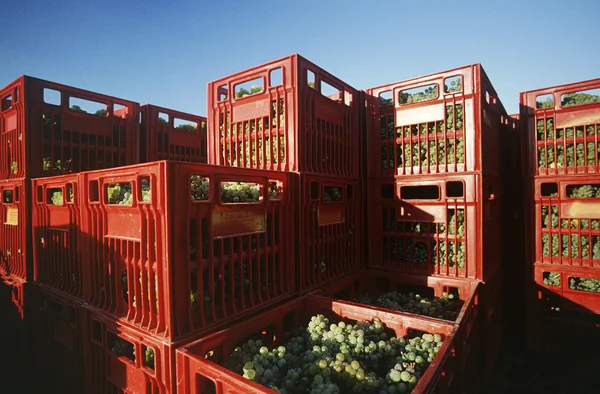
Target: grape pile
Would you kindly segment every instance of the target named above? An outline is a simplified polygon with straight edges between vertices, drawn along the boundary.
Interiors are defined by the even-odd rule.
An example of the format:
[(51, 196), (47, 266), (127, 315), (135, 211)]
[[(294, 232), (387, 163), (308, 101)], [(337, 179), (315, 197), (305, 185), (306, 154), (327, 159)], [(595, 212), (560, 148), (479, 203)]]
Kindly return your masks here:
[[(54, 191), (51, 197), (51, 202), (52, 200), (53, 205), (59, 205), (57, 206), (63, 205), (63, 193), (61, 189), (57, 189), (59, 190)], [(73, 192), (72, 187), (69, 192), (69, 197), (68, 202), (73, 202)]]
[[(600, 145), (596, 145), (593, 141), (586, 142), (566, 143), (565, 138), (591, 137), (592, 140), (596, 134), (600, 135), (600, 125), (579, 126), (567, 128), (554, 129), (554, 121), (552, 117), (545, 119), (538, 119), (537, 124), (537, 141), (551, 141), (548, 147), (538, 147), (538, 168), (558, 168), (589, 165), (595, 165), (597, 159), (600, 158)], [(556, 148), (552, 142), (557, 139)]]
[(590, 184), (586, 185), (568, 186), (567, 189), (567, 196), (570, 198), (600, 198), (600, 185), (595, 184), (593, 185)]
[(391, 292), (382, 294), (376, 298), (366, 294), (356, 297), (353, 301), (358, 303), (400, 311), (453, 321), (457, 318), (464, 301), (457, 298), (452, 294), (444, 292), (441, 297), (435, 297), (432, 299), (422, 297), (418, 294), (410, 293), (408, 295), (397, 292)]
[(571, 277), (569, 280), (569, 288), (572, 289), (589, 292), (600, 293), (600, 279), (586, 278), (575, 277)]
[(68, 169), (64, 166), (61, 166), (61, 161), (60, 159), (55, 161), (54, 167), (52, 166), (52, 162), (50, 158), (48, 157), (44, 157), (43, 162), (43, 170), (46, 171)]
[[(435, 165), (458, 164), (464, 164), (465, 156), (464, 137), (441, 138), (433, 139), (432, 134), (463, 129), (464, 115), (462, 103), (455, 106), (450, 105), (446, 107), (446, 121), (423, 123), (416, 125), (400, 127), (396, 129), (397, 136), (407, 139), (421, 135), (426, 141), (418, 141), (408, 142), (398, 145), (399, 151), (396, 165), (406, 167)], [(394, 165), (394, 152), (393, 147), (382, 146), (382, 165), (384, 169)], [(390, 129), (394, 127), (393, 117), (388, 117), (387, 123), (383, 120), (386, 118), (382, 116), (380, 124), (381, 139), (390, 139)]]
[[(585, 235), (580, 236), (575, 234), (570, 235), (562, 234), (561, 235), (555, 234), (551, 234), (551, 243), (549, 234), (542, 234), (542, 256), (548, 256), (559, 257), (557, 256), (576, 258), (590, 258), (590, 239), (591, 237), (591, 259), (600, 260), (600, 236), (594, 236), (590, 237)], [(592, 229), (598, 229), (598, 227), (593, 224), (598, 221), (593, 221)], [(587, 228), (587, 223), (585, 227), (582, 223), (582, 228)], [(581, 238), (581, 244), (579, 241)]]
[(285, 110), (284, 99), (279, 99), (279, 102), (272, 100), (271, 105), (271, 117), (267, 116), (260, 118), (236, 123), (232, 124), (229, 111), (221, 119), (220, 130), (221, 136), (235, 136), (239, 141), (243, 140), (245, 143), (226, 143), (223, 149), (223, 153), (229, 165), (247, 167), (268, 164), (284, 163), (286, 160), (286, 143), (284, 135), (270, 135), (265, 133), (264, 137), (254, 138), (253, 134), (274, 129), (278, 130), (285, 127)]
[[(107, 196), (108, 204), (119, 205), (131, 205), (133, 200), (132, 187), (131, 183), (118, 183), (114, 184), (109, 184), (107, 188)], [(142, 196), (143, 202), (151, 202), (151, 190), (149, 182), (145, 179), (142, 179), (141, 183), (142, 189)]]
[(221, 182), (221, 202), (228, 203), (232, 203), (255, 202), (259, 201), (260, 191), (260, 186), (257, 184), (251, 184), (244, 182)]
[(372, 322), (358, 322), (354, 325), (343, 321), (332, 323), (322, 315), (312, 316), (307, 328), (296, 331), (286, 344), (269, 349), (259, 340), (250, 340), (235, 349), (233, 353), (222, 363), (225, 367), (251, 380), (284, 394), (306, 393), (321, 394), (346, 393), (410, 393), (414, 389), (422, 375), (442, 346), (442, 337), (438, 334), (426, 334), (410, 339), (394, 336), (377, 318)]
[(551, 286), (560, 286), (561, 280), (560, 273), (558, 272), (544, 272), (543, 277), (543, 281), (544, 285)]
[(341, 201), (343, 197), (343, 196), (341, 188), (337, 187), (325, 187), (324, 190), (324, 201)]

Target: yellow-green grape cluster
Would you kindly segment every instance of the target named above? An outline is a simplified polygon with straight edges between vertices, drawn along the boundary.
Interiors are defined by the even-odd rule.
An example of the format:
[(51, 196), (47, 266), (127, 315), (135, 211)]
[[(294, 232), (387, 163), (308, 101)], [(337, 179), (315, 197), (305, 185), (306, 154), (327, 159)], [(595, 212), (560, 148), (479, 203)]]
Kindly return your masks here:
[(441, 297), (427, 298), (413, 293), (405, 294), (398, 292), (390, 292), (382, 294), (376, 298), (365, 294), (355, 298), (353, 302), (405, 312), (428, 316), (453, 321), (457, 318), (463, 303), (463, 302), (452, 294), (444, 292)]
[(588, 278), (575, 277), (571, 277), (569, 280), (569, 288), (571, 289), (589, 292), (600, 293), (600, 279)]
[(545, 119), (547, 120), (541, 119), (537, 119), (537, 141), (549, 140), (553, 140), (555, 138), (554, 131), (554, 120), (550, 117)]
[(437, 141), (432, 140), (428, 141), (414, 142), (411, 149), (411, 144), (407, 143), (400, 145), (401, 153), (401, 158), (399, 165), (403, 163), (405, 167), (435, 165), (458, 164), (464, 164), (464, 137), (458, 137), (454, 139), (453, 138), (441, 139)]
[(574, 187), (567, 187), (567, 193), (569, 198), (600, 198), (600, 185), (593, 185), (587, 184), (589, 185), (581, 185)]
[(251, 339), (235, 349), (223, 363), (225, 367), (243, 376), (277, 392), (285, 394), (308, 393), (322, 394), (333, 393), (410, 393), (416, 386), (419, 380), (442, 346), (442, 337), (438, 334), (424, 334), (420, 337), (409, 339), (397, 337), (377, 319), (372, 322), (350, 322), (340, 321), (336, 324), (322, 315), (312, 316), (307, 328), (295, 331), (283, 345), (268, 347), (259, 340)]
[[(122, 205), (131, 205), (133, 200), (132, 187), (131, 183), (118, 183), (114, 184), (109, 184), (107, 187), (107, 198), (109, 204)], [(141, 193), (143, 202), (151, 202), (151, 190), (149, 182), (145, 179), (142, 179), (141, 184)]]
[(446, 106), (446, 128), (449, 130), (463, 130), (463, 124), (464, 120), (463, 105), (461, 104), (456, 104), (456, 106), (450, 105)]
[(52, 164), (52, 160), (48, 157), (44, 157), (43, 162), (43, 170), (45, 171), (58, 170), (67, 169), (67, 168), (61, 165), (61, 160), (56, 160), (54, 166)]
[(436, 85), (427, 88), (420, 92), (412, 93), (404, 92), (400, 92), (399, 96), (399, 100), (401, 104), (406, 104), (428, 100), (434, 99), (438, 97), (438, 86)]
[(434, 258), (433, 260), (435, 265), (444, 266), (446, 265), (446, 259), (447, 257), (449, 267), (453, 267), (457, 265), (460, 268), (465, 268), (465, 242), (443, 241), (434, 242), (433, 250)]
[(11, 165), (11, 169), (13, 172), (13, 174), (17, 174), (18, 172), (18, 165), (16, 161), (12, 161)]
[(256, 184), (250, 184), (246, 182), (221, 182), (221, 202), (228, 203), (234, 203), (255, 202), (259, 201), (260, 193), (260, 186)]
[(203, 176), (197, 175), (191, 175), (191, 197), (193, 201), (199, 201), (208, 200), (209, 196), (209, 190), (210, 182), (208, 178)]
[(558, 272), (545, 272), (544, 274), (543, 281), (544, 285), (551, 286), (560, 286), (561, 280), (560, 273)]
[(553, 234), (551, 244), (550, 242), (548, 234), (542, 234), (542, 252), (543, 256), (550, 256), (551, 251), (553, 257), (557, 257), (559, 254), (559, 238), (557, 234)]
[[(54, 191), (51, 197), (51, 202), (52, 200), (53, 205), (63, 205), (63, 193), (61, 189)], [(69, 202), (73, 202), (74, 198), (73, 194), (73, 190), (74, 189), (70, 188), (69, 193)]]
[(393, 114), (388, 116), (381, 116), (380, 119), (380, 135), (382, 140), (389, 139), (394, 137), (394, 118)]
[(556, 136), (553, 127), (553, 120), (547, 119), (545, 128), (543, 119), (538, 120), (537, 128), (538, 130), (538, 140), (552, 140), (556, 137), (557, 144), (556, 148), (551, 141), (552, 146), (544, 147), (538, 147), (538, 168), (559, 168), (576, 166), (595, 165), (600, 155), (600, 144), (596, 145), (595, 141), (581, 142), (574, 143), (571, 141), (567, 142), (564, 138), (584, 137), (584, 135), (594, 138), (595, 134), (600, 134), (600, 125), (591, 125), (586, 127), (580, 126), (568, 128), (562, 128), (556, 129)]
[(325, 187), (324, 190), (324, 201), (341, 201), (343, 197), (343, 196), (341, 188), (337, 187)]
[(263, 91), (263, 86), (253, 85), (250, 87), (250, 91), (244, 88), (240, 88), (240, 89), (236, 94), (236, 98), (240, 98), (259, 93)]
[(154, 369), (155, 363), (155, 354), (153, 349), (149, 347), (145, 347), (144, 357), (145, 365), (153, 369)]
[(448, 226), (449, 234), (454, 235), (459, 238), (463, 238), (465, 234), (464, 217), (464, 209), (459, 209), (455, 210), (451, 209), (452, 210), (448, 210)]

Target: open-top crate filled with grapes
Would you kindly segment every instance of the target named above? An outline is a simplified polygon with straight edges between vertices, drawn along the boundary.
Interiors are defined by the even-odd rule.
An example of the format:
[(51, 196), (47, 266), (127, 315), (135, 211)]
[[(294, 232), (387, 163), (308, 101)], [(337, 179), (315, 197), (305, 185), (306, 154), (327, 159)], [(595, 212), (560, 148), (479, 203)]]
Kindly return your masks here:
[(404, 177), (395, 181), (369, 179), (369, 228), (368, 235), (370, 250), (368, 261), (369, 267), (412, 273), (489, 281), (499, 273), (500, 255), (500, 187), (498, 178), (473, 174), (441, 176), (436, 175), (422, 176), (417, 179), (413, 177)]
[(535, 225), (532, 229), (535, 244), (533, 262), (547, 263), (555, 265), (579, 267), (591, 267), (600, 268), (600, 175), (588, 175), (560, 176), (537, 178), (532, 182), (534, 187), (533, 203), (535, 218), (531, 218)]
[(401, 315), (416, 315), (423, 316), (427, 319), (441, 320), (452, 322), (458, 327), (455, 342), (461, 368), (472, 357), (479, 357), (470, 353), (480, 340), (479, 308), (482, 285), (480, 281), (463, 279), (436, 277), (370, 269), (365, 269), (338, 280), (313, 292), (312, 294), (341, 300), (352, 303), (367, 305), (371, 308)]
[(26, 76), (23, 76), (0, 90), (0, 142), (2, 161), (0, 168), (0, 178), (31, 178), (56, 175), (104, 168), (108, 168), (137, 163), (138, 157), (138, 139), (139, 122), (137, 118), (139, 104), (133, 102)]
[(140, 143), (139, 162), (143, 163), (159, 160), (170, 160), (203, 163), (207, 163), (207, 118), (147, 104), (140, 106)]
[(0, 180), (0, 273), (5, 279), (14, 278), (24, 281), (33, 281), (33, 273), (31, 239), (31, 184), (29, 180), (23, 179)]
[(502, 115), (505, 111), (481, 65), (475, 64), (417, 78), (368, 89), (367, 127), (368, 173), (370, 177), (376, 177), (480, 171), (490, 175), (499, 175), (499, 135)]
[(161, 162), (79, 174), (82, 193), (82, 227), (80, 244), (87, 260), (83, 267), (85, 301), (121, 319), (162, 337), (173, 340), (260, 308), (291, 295), (295, 290), (294, 228), (296, 192), (295, 174), (188, 163)]
[(529, 177), (571, 174), (600, 174), (600, 78), (576, 83), (530, 91), (521, 93), (520, 98), (521, 109), (520, 114), (525, 130), (524, 137), (526, 152), (524, 156), (524, 175)]
[(299, 241), (298, 245), (299, 263), (298, 287), (301, 292), (306, 292), (358, 270), (362, 262), (363, 241), (362, 236), (362, 221), (363, 215), (361, 203), (362, 199), (360, 185), (358, 181), (341, 178), (300, 174)]
[(83, 297), (81, 267), (81, 254), (79, 242), (81, 223), (81, 214), (79, 197), (78, 174), (69, 174), (60, 176), (36, 179), (32, 180), (32, 222), (33, 268), (33, 278), (36, 283), (44, 284), (81, 299)]
[(377, 393), (383, 392), (416, 393), (445, 392), (454, 380), (455, 365), (452, 353), (456, 328), (453, 324), (408, 316), (401, 316), (329, 299), (309, 295), (285, 304), (191, 343), (177, 350), (177, 379), (179, 392), (194, 393), (257, 392), (266, 393), (347, 393), (354, 392)]
[(358, 177), (360, 172), (359, 147), (359, 102), (356, 90), (339, 79), (299, 55), (295, 54), (208, 83), (208, 131), (209, 163), (219, 165), (351, 177)]

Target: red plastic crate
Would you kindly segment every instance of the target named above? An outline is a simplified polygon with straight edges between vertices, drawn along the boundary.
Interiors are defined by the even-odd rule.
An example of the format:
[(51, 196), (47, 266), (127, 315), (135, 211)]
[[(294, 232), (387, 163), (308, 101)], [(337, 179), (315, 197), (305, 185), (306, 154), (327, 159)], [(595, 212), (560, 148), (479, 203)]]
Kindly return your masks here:
[[(575, 267), (591, 267), (600, 268), (600, 174), (593, 176), (589, 175), (563, 176), (537, 178), (531, 182), (533, 186), (533, 205), (535, 218), (531, 218), (535, 225), (532, 236), (535, 245), (533, 259), (536, 262)], [(596, 185), (599, 193), (588, 194), (579, 187), (587, 185)]]
[(79, 245), (81, 222), (80, 192), (77, 173), (59, 176), (32, 180), (32, 211), (33, 257), (34, 279), (37, 283), (41, 283), (81, 299), (83, 297), (82, 282), (81, 250)]
[(40, 296), (39, 313), (40, 317), (36, 330), (40, 336), (40, 345), (37, 350), (38, 368), (52, 374), (53, 378), (50, 383), (51, 392), (71, 393), (75, 394), (83, 392), (83, 376), (84, 370), (82, 366), (84, 361), (83, 307), (80, 301), (49, 288), (42, 286), (39, 290)]
[[(535, 274), (534, 280), (536, 285), (560, 296), (560, 302), (555, 305), (556, 308), (578, 311), (588, 313), (600, 314), (600, 270), (596, 269), (576, 267), (559, 267), (552, 265), (537, 263), (534, 268)], [(598, 284), (594, 287), (586, 286), (586, 279), (591, 279)], [(584, 281), (582, 285), (582, 278)]]
[(495, 362), (500, 350), (507, 324), (503, 302), (504, 293), (503, 288), (504, 284), (502, 276), (498, 275), (493, 281), (489, 281), (482, 286), (481, 306), (482, 334), (482, 353), (483, 357), (482, 364), (482, 382), (485, 387), (491, 376), (494, 368)]
[[(480, 354), (473, 353), (481, 340), (481, 325), (479, 321), (480, 310), (479, 301), (482, 285), (480, 281), (472, 280), (415, 275), (381, 270), (366, 269), (340, 279), (313, 292), (311, 294), (339, 299), (354, 305), (354, 300), (358, 295), (368, 294), (374, 297), (387, 292), (396, 291), (407, 294), (411, 292), (426, 297), (439, 297), (445, 292), (454, 294), (460, 298), (464, 303), (456, 320), (451, 322), (458, 326), (454, 341), (459, 364), (458, 370), (466, 370), (462, 368), (473, 358), (479, 358)], [(369, 308), (403, 316), (411, 316), (433, 321), (450, 322), (445, 320), (393, 310), (381, 307), (369, 306)], [(468, 386), (474, 386), (476, 377), (471, 376)]]
[[(383, 177), (480, 171), (487, 175), (499, 175), (499, 137), (503, 107), (481, 64), (475, 64), (369, 89), (368, 88), (367, 129), (368, 173), (370, 177)], [(451, 81), (459, 81), (454, 86)]]
[[(520, 115), (524, 129), (524, 139), (526, 148), (524, 175), (529, 177), (536, 176), (547, 176), (571, 174), (600, 174), (600, 100), (583, 104), (579, 104), (587, 96), (582, 96), (583, 92), (600, 88), (600, 79), (586, 81), (524, 92), (520, 94)], [(598, 97), (594, 91), (586, 98)]]
[(321, 314), (335, 318), (354, 320), (372, 320), (377, 317), (388, 327), (395, 331), (398, 336), (405, 336), (412, 330), (439, 333), (444, 339), (444, 344), (412, 393), (431, 393), (434, 389), (443, 392), (454, 376), (452, 350), (454, 342), (455, 328), (453, 324), (439, 322), (406, 316), (401, 316), (329, 299), (308, 295), (287, 303), (232, 326), (224, 328), (216, 333), (184, 346), (176, 351), (177, 367), (177, 391), (192, 394), (207, 392), (224, 393), (239, 393), (243, 392), (270, 393), (274, 391), (247, 379), (219, 365), (240, 343), (256, 334), (267, 346), (280, 341), (297, 328), (306, 324), (312, 315)]
[(175, 393), (174, 383), (175, 365), (175, 344), (163, 341), (138, 329), (117, 322), (111, 317), (106, 315), (100, 311), (86, 306), (84, 310), (84, 322), (85, 326), (84, 337), (85, 344), (84, 353), (84, 377), (85, 393), (95, 394), (116, 393), (145, 393), (162, 394)]
[[(528, 346), (532, 349), (547, 352), (561, 352), (577, 350), (587, 352), (600, 350), (597, 341), (582, 341), (572, 340), (576, 338), (597, 338), (600, 333), (600, 315), (592, 312), (580, 304), (597, 306), (597, 294), (585, 293), (582, 297), (582, 292), (568, 289), (565, 297), (562, 293), (562, 287), (568, 285), (568, 277), (574, 274), (579, 277), (588, 276), (580, 272), (590, 273), (598, 279), (598, 274), (589, 269), (585, 270), (539, 264), (535, 266), (536, 274), (541, 280), (530, 281), (528, 288), (528, 296), (527, 332)], [(544, 272), (558, 272), (561, 282), (561, 286), (555, 287), (543, 283)], [(574, 296), (572, 301), (570, 295)]]
[(300, 236), (298, 246), (299, 262), (298, 289), (302, 292), (306, 292), (358, 270), (362, 262), (362, 214), (360, 182), (341, 178), (300, 174)]
[(218, 165), (352, 177), (359, 177), (359, 133), (358, 126), (360, 107), (357, 91), (339, 79), (299, 55), (294, 54), (209, 83), (208, 88), (208, 131), (209, 163)]
[(369, 242), (370, 250), (368, 262), (370, 267), (418, 274), (490, 281), (498, 274), (500, 269), (501, 191), (499, 179), (478, 174), (455, 174), (397, 178), (396, 181), (371, 179), (368, 188), (370, 194), (368, 203), (369, 221)]
[(36, 310), (39, 306), (39, 292), (37, 288), (37, 285), (32, 282), (26, 282), (14, 276), (5, 276), (0, 274), (1, 286), (3, 285), (7, 286), (11, 294), (11, 299), (13, 311), (16, 311), (17, 316), (22, 320), (32, 320), (32, 316), (37, 316)]
[[(32, 178), (133, 164), (137, 162), (138, 138), (139, 122), (137, 118), (139, 104), (121, 99), (26, 76), (23, 76), (0, 90), (0, 144), (1, 148), (0, 155), (4, 158), (0, 170), (0, 179), (17, 178)], [(81, 105), (96, 112), (92, 113), (81, 113)]]
[(0, 272), (3, 276), (14, 277), (24, 281), (31, 281), (33, 277), (31, 238), (31, 212), (30, 191), (31, 186), (30, 181), (23, 179), (13, 179), (9, 180), (0, 180), (1, 207), (0, 212)]
[(142, 163), (160, 160), (170, 160), (203, 163), (207, 163), (207, 118), (147, 104), (140, 106), (141, 117), (140, 122), (140, 162)]
[[(82, 213), (82, 256), (87, 256), (82, 268), (85, 281), (84, 298), (87, 302), (157, 336), (173, 340), (261, 308), (292, 295), (295, 290), (294, 277), (295, 272), (294, 233), (289, 230), (295, 228), (296, 178), (295, 174), (244, 169), (238, 169), (200, 164), (161, 161), (153, 163), (80, 174)], [(221, 203), (220, 183), (232, 181), (248, 182), (256, 185), (261, 201), (254, 203)], [(117, 183), (130, 185), (132, 191), (132, 205), (109, 204), (107, 197), (108, 187)], [(208, 200), (192, 200), (191, 177), (208, 177)], [(140, 192), (145, 181), (150, 185), (151, 197), (145, 203)], [(200, 182), (195, 178), (195, 193), (200, 193)], [(276, 190), (280, 194), (272, 198), (270, 192)]]

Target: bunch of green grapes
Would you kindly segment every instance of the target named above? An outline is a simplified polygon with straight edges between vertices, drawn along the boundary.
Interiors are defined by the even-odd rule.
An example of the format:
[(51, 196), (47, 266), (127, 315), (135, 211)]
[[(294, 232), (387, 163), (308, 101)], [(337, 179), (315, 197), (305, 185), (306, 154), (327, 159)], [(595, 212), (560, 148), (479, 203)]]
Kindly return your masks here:
[[(447, 130), (462, 130), (463, 126), (464, 118), (463, 105), (458, 103), (457, 103), (455, 107), (451, 105), (446, 106), (446, 126)], [(456, 123), (455, 120), (455, 111), (456, 113)]]
[(459, 268), (465, 268), (465, 242), (443, 241), (434, 242), (433, 251), (434, 249), (434, 258), (431, 260), (435, 263), (433, 265), (446, 266), (446, 256), (448, 260), (448, 266), (451, 267), (458, 265)]
[(285, 344), (269, 348), (260, 341), (251, 339), (235, 349), (231, 355), (223, 362), (224, 366), (250, 380), (284, 394), (307, 393), (348, 393), (355, 392), (374, 393), (385, 392), (408, 393), (412, 391), (443, 344), (440, 334), (424, 334), (420, 337), (409, 339), (394, 336), (377, 318), (372, 322), (359, 322), (353, 323), (342, 321), (334, 324), (322, 315), (312, 316), (307, 328), (295, 331)]
[(250, 184), (246, 182), (221, 182), (221, 202), (228, 203), (232, 203), (255, 202), (259, 201), (260, 193), (260, 186), (255, 184)]
[(537, 119), (537, 141), (550, 140), (554, 140), (554, 131), (553, 118), (547, 118), (544, 125), (544, 119)]
[(580, 185), (572, 187), (567, 187), (567, 194), (569, 198), (600, 198), (600, 185), (593, 184), (595, 185), (587, 184), (589, 185)]
[(382, 140), (386, 140), (389, 139), (394, 138), (394, 127), (395, 129), (394, 121), (394, 117), (395, 116), (392, 115), (388, 116), (381, 116), (380, 119), (380, 136)]
[(600, 279), (588, 278), (574, 277), (569, 278), (569, 288), (572, 289), (589, 292), (600, 293)]
[(427, 298), (413, 293), (405, 294), (395, 291), (382, 294), (377, 298), (372, 297), (367, 294), (354, 298), (354, 302), (405, 312), (454, 321), (458, 316), (464, 302), (451, 294), (444, 292), (441, 297)]
[(541, 212), (542, 218), (542, 228), (557, 228), (559, 223), (558, 222), (558, 212), (559, 214), (558, 206), (554, 205), (551, 206), (551, 210), (547, 205), (542, 206)]
[(191, 175), (191, 197), (193, 201), (199, 201), (208, 200), (209, 196), (209, 188), (210, 182), (208, 178), (203, 176), (197, 175)]
[(560, 273), (558, 272), (545, 272), (544, 274), (543, 283), (548, 286), (560, 286), (561, 280)]

